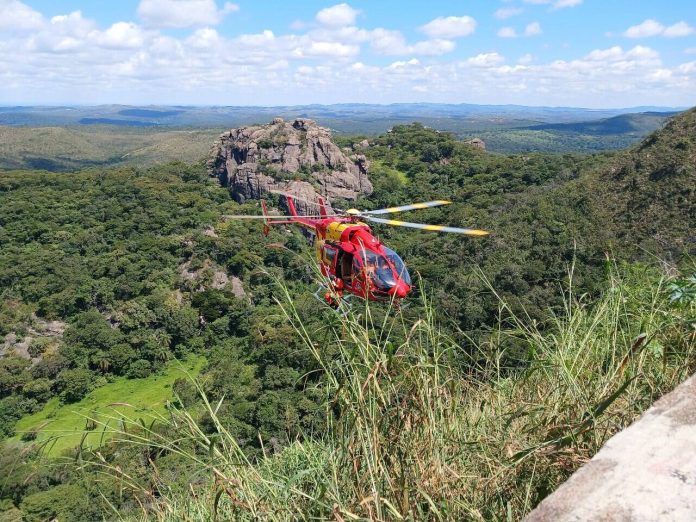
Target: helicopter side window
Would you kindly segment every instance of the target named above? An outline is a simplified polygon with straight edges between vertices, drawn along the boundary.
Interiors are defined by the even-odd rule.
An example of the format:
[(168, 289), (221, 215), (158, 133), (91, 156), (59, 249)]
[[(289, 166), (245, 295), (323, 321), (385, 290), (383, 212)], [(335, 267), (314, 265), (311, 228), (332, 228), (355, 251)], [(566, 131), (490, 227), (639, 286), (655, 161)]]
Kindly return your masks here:
[(331, 246), (325, 245), (323, 245), (323, 252), (325, 261), (332, 267), (337, 253), (337, 249)]

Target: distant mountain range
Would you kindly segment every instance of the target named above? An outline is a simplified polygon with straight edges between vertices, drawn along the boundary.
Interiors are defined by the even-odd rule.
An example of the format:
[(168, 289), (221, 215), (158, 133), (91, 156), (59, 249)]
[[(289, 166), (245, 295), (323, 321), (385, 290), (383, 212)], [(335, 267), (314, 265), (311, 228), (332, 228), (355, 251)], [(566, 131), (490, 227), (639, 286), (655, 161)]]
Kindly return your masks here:
[(0, 125), (49, 126), (104, 124), (136, 126), (232, 127), (253, 123), (264, 123), (277, 116), (285, 118), (305, 117), (315, 119), (321, 124), (340, 132), (354, 133), (359, 132), (372, 134), (386, 131), (396, 123), (416, 121), (438, 128), (444, 125), (445, 130), (469, 130), (499, 128), (524, 127), (541, 124), (571, 123), (596, 120), (627, 114), (654, 112), (677, 112), (681, 108), (639, 107), (619, 109), (593, 109), (562, 107), (533, 107), (513, 105), (437, 104), (425, 103), (408, 103), (387, 105), (364, 104), (307, 105), (262, 107), (236, 106), (150, 106), (144, 107), (117, 105), (48, 107), (34, 106), (0, 107)]
[[(404, 103), (391, 105), (361, 104), (310, 105), (262, 107), (238, 106), (135, 106), (117, 105), (48, 107), (32, 106), (0, 107), (0, 127), (5, 126), (5, 135), (11, 134), (11, 129), (43, 127), (68, 127), (75, 131), (101, 135), (127, 133), (129, 139), (144, 139), (129, 133), (139, 128), (148, 133), (186, 129), (197, 129), (215, 133), (240, 126), (267, 123), (277, 116), (289, 120), (300, 117), (313, 119), (336, 134), (359, 135), (379, 135), (398, 125), (417, 121), (428, 127), (453, 133), (462, 138), (480, 137), (486, 142), (488, 151), (505, 153), (526, 152), (593, 152), (623, 148), (631, 145), (662, 126), (666, 119), (682, 110), (674, 107), (642, 107), (607, 109), (505, 105)], [(168, 137), (160, 134), (157, 138), (158, 143), (164, 143)], [(73, 149), (68, 142), (62, 149)], [(14, 135), (15, 141), (24, 139)], [(206, 147), (198, 147), (200, 154)]]
[(605, 118), (594, 121), (588, 121), (564, 123), (548, 123), (527, 127), (528, 130), (536, 130), (559, 131), (593, 135), (611, 135), (631, 133), (646, 134), (653, 131), (665, 122), (665, 118), (677, 114), (676, 110), (675, 112), (646, 112), (623, 114), (609, 118)]

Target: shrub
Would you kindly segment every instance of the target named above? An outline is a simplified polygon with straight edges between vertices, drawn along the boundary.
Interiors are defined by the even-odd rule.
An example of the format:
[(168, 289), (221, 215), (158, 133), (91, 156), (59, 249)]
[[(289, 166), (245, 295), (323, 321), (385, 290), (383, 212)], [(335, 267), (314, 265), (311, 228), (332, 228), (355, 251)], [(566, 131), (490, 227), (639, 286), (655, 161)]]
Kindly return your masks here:
[(128, 378), (134, 379), (139, 378), (144, 378), (148, 376), (152, 373), (152, 364), (148, 361), (143, 359), (139, 359), (131, 363), (126, 374)]
[(64, 370), (58, 375), (57, 382), (57, 387), (61, 401), (65, 403), (71, 403), (78, 402), (88, 394), (92, 387), (94, 377), (91, 371), (82, 368)]

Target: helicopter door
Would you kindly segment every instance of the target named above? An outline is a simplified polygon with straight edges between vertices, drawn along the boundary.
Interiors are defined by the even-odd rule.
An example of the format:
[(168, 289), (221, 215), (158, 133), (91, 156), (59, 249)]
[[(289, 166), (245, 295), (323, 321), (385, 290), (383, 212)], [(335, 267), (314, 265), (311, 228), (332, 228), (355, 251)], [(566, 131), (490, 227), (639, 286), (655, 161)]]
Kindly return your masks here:
[(364, 273), (364, 265), (360, 255), (352, 256), (352, 275), (351, 284), (354, 289), (359, 292), (364, 292), (365, 288), (364, 289), (363, 279), (360, 275)]
[(338, 253), (338, 259), (336, 263), (336, 267), (335, 272), (336, 277), (342, 279), (347, 285), (352, 286), (352, 272), (351, 268), (353, 263), (353, 255), (340, 250)]

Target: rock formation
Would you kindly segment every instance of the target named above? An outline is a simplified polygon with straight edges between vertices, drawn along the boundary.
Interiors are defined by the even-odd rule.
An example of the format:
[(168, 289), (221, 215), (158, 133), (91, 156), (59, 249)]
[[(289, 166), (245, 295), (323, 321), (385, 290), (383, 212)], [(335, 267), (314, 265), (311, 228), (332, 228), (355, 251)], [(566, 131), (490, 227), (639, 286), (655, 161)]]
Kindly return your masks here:
[[(349, 154), (338, 147), (332, 140), (329, 130), (319, 126), (312, 120), (299, 118), (290, 123), (276, 117), (269, 125), (243, 127), (223, 133), (211, 149), (207, 165), (212, 176), (216, 176), (224, 186), (228, 187), (235, 200), (241, 203), (247, 199), (258, 199), (267, 193), (288, 192), (308, 201), (317, 201), (320, 194), (330, 201), (337, 198), (352, 199), (372, 192), (372, 186), (367, 176), (369, 163), (363, 154)], [(298, 200), (298, 210), (307, 213), (317, 213), (315, 206)]]
[(486, 145), (485, 143), (482, 139), (478, 138), (473, 138), (473, 139), (465, 141), (465, 143), (477, 148), (484, 150), (486, 150)]

